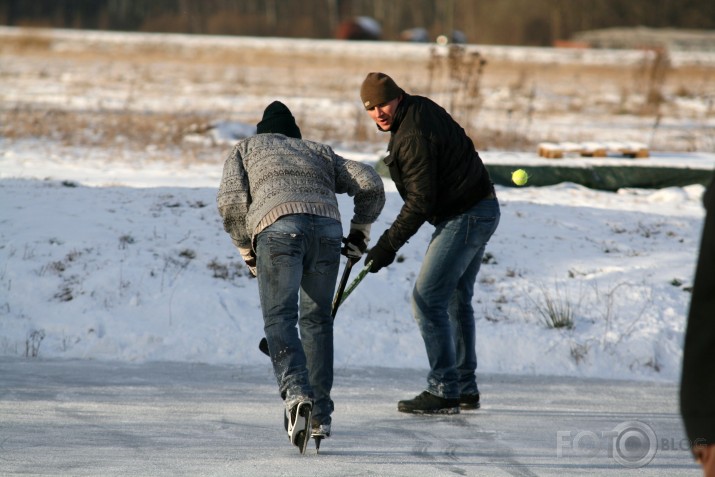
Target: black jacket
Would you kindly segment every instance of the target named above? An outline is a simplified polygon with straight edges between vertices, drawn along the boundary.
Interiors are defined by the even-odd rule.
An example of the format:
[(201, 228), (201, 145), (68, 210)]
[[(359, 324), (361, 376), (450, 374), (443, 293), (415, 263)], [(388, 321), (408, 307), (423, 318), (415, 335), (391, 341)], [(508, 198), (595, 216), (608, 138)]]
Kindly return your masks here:
[(680, 395), (680, 405), (687, 435), (692, 444), (715, 444), (715, 178), (704, 196), (706, 213), (691, 300), (684, 346), (682, 376)]
[(474, 145), (461, 126), (441, 107), (428, 98), (405, 94), (398, 106), (390, 129), (391, 137), (388, 147), (388, 155), (384, 161), (404, 203), (397, 217), (386, 234), (392, 249), (396, 251), (427, 221), (433, 225), (466, 211), (479, 201), (493, 193), (494, 189), (487, 170), (475, 149)]

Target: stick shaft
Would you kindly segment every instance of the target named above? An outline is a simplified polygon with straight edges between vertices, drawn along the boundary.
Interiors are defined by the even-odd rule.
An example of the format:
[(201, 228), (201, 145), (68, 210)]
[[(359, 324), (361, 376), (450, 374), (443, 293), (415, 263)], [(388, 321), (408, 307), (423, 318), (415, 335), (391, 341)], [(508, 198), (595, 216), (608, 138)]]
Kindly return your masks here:
[(346, 265), (344, 270), (337, 290), (333, 300), (332, 305), (331, 315), (334, 320), (339, 307), (342, 302), (342, 296), (347, 284), (348, 279), (353, 265), (354, 263), (352, 259), (348, 258)]
[(372, 265), (372, 261), (370, 261), (358, 274), (356, 277), (345, 290), (342, 294), (340, 300), (341, 305), (345, 300), (365, 277), (369, 271)]

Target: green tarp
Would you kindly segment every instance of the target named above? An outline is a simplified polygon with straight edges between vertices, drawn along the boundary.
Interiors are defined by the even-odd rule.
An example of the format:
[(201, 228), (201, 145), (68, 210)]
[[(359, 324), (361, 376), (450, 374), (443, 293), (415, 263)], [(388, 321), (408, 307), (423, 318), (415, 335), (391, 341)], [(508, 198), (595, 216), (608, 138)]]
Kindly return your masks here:
[[(623, 188), (661, 188), (677, 186), (681, 187), (693, 184), (709, 185), (713, 174), (713, 170), (688, 168), (664, 167), (598, 165), (579, 167), (570, 167), (559, 164), (539, 166), (532, 166), (501, 164), (492, 164), (486, 163), (493, 181), (498, 185), (516, 187), (511, 181), (511, 175), (514, 170), (524, 168), (529, 173), (529, 180), (527, 186), (546, 186), (566, 182), (576, 183), (594, 189), (614, 191)], [(383, 162), (379, 160), (376, 165), (376, 170), (382, 175), (389, 178), (389, 172)]]
[[(697, 184), (708, 185), (714, 172), (701, 169), (662, 167), (626, 166), (607, 166), (567, 167), (555, 165), (556, 166), (530, 166), (526, 169), (529, 175), (528, 185), (535, 186), (543, 186), (552, 185), (564, 182), (573, 182), (594, 189), (614, 191), (623, 188), (661, 188)], [(493, 181), (499, 185), (516, 187), (511, 181), (511, 173), (520, 166), (498, 165), (491, 164), (488, 168)]]

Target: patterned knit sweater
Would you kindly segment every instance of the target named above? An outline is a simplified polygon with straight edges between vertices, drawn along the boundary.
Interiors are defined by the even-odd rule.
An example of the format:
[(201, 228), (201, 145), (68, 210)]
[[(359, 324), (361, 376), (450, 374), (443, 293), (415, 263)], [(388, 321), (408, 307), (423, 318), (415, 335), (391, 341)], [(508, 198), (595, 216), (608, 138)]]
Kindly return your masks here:
[(223, 221), (224, 227), (237, 247), (250, 248), (256, 235), (280, 217), (289, 214), (305, 213), (341, 219), (335, 193), (346, 193), (355, 199), (352, 222), (360, 224), (374, 223), (386, 202), (382, 180), (372, 166), (340, 157), (328, 146), (309, 141), (292, 138), (279, 134), (260, 134), (238, 141), (224, 164), (222, 179), (217, 198), (218, 209)]

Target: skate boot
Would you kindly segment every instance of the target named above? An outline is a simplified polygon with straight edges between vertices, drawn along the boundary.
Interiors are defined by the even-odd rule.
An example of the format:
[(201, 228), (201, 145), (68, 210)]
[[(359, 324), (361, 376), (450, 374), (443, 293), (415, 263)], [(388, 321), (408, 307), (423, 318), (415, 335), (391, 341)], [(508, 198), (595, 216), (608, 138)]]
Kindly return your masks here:
[(398, 402), (398, 412), (421, 414), (458, 414), (460, 411), (460, 402), (459, 398), (453, 399), (442, 398), (425, 391), (411, 400), (403, 400)]
[(311, 432), (311, 436), (315, 441), (316, 451), (320, 452), (319, 451), (322, 440), (330, 436), (331, 428), (331, 424), (320, 424), (313, 420)]
[(298, 401), (290, 410), (286, 409), (284, 421), (290, 442), (299, 448), (301, 454), (304, 454), (311, 436), (311, 431), (310, 427), (312, 411), (312, 401), (308, 399)]

